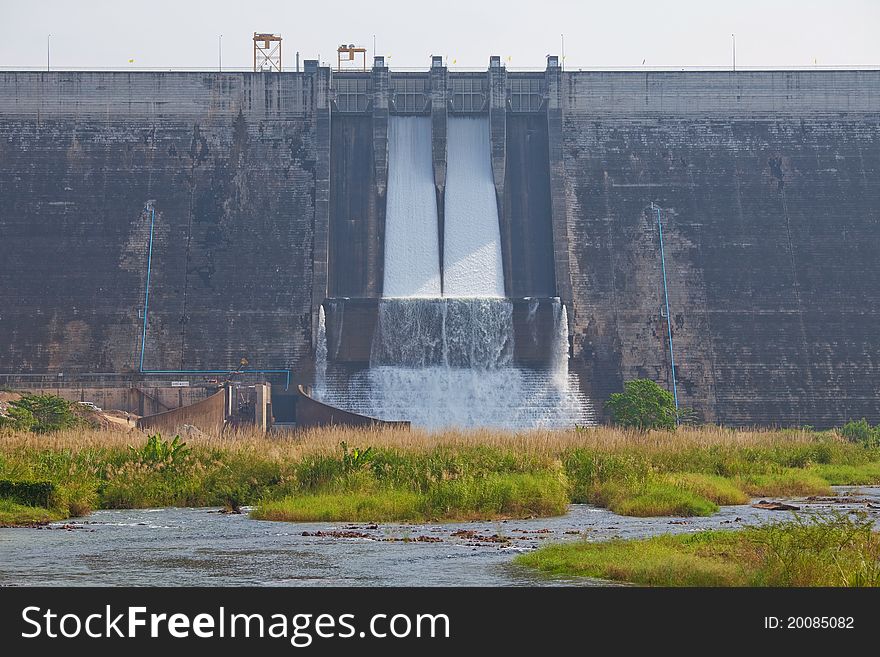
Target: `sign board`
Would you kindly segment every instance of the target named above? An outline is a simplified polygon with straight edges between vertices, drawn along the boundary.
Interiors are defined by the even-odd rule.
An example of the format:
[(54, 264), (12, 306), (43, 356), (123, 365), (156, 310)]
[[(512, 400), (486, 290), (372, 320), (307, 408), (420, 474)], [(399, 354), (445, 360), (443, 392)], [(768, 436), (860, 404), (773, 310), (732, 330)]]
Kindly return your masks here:
[(191, 382), (187, 381), (171, 381), (171, 387), (189, 387)]

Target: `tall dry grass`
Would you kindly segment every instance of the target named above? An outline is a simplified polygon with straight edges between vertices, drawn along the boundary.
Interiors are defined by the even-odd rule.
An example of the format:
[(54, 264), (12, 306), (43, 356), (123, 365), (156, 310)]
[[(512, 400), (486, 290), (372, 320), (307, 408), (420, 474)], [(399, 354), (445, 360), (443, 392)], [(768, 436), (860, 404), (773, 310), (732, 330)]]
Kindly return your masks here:
[[(554, 458), (572, 449), (583, 448), (605, 451), (631, 450), (650, 451), (685, 450), (697, 448), (724, 447), (735, 448), (788, 446), (815, 442), (817, 433), (806, 430), (731, 429), (717, 426), (683, 427), (674, 432), (664, 431), (641, 432), (605, 426), (566, 430), (545, 430), (511, 431), (484, 429), (478, 430), (449, 430), (434, 432), (417, 429), (334, 427), (264, 434), (254, 429), (241, 429), (219, 433), (181, 432), (181, 436), (189, 445), (228, 450), (259, 450), (266, 458), (297, 459), (305, 455), (335, 453), (342, 442), (355, 445), (423, 452), (441, 447), (454, 448), (483, 447), (511, 450), (527, 455)], [(146, 433), (137, 430), (76, 428), (43, 435), (26, 432), (0, 432), (0, 451), (23, 447), (78, 450), (101, 448), (121, 448), (142, 443)], [(825, 433), (827, 440), (842, 441), (835, 433)]]

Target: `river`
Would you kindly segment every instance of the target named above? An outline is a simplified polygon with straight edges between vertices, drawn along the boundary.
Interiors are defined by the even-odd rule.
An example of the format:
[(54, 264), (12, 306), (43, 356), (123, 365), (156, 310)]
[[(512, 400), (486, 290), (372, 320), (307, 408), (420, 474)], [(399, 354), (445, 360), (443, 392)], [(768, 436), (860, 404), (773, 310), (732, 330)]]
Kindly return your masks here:
[[(666, 532), (676, 533), (715, 528), (734, 528), (791, 517), (791, 512), (759, 510), (748, 506), (725, 506), (715, 515), (704, 518), (628, 518), (588, 505), (571, 505), (566, 516), (491, 522), (368, 525), (363, 523), (289, 523), (252, 520), (246, 515), (225, 514), (216, 509), (180, 508), (134, 510), (99, 510), (87, 517), (54, 523), (44, 528), (0, 529), (0, 585), (143, 585), (218, 586), (222, 585), (295, 586), (483, 586), (606, 585), (598, 580), (552, 578), (512, 564), (513, 556), (553, 541), (644, 537)], [(836, 487), (839, 500), (794, 500), (808, 513), (838, 510), (862, 510), (872, 515), (880, 527), (880, 487)]]

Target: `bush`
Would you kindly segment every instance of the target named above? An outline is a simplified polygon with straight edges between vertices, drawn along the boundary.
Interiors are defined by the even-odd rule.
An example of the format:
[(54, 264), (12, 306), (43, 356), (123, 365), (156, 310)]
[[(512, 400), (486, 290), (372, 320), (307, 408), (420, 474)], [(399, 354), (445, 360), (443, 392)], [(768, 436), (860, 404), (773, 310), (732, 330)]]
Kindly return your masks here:
[(44, 433), (61, 430), (75, 426), (78, 422), (78, 418), (74, 413), (69, 402), (55, 395), (39, 395), (27, 394), (17, 400), (9, 402), (11, 418), (12, 409), (21, 409), (27, 413), (18, 412), (19, 422), (29, 423), (27, 412), (33, 419), (28, 428), (36, 433)]
[(50, 502), (50, 498), (55, 488), (51, 482), (45, 481), (28, 482), (24, 481), (20, 481), (0, 480), (0, 498), (7, 498), (22, 505), (42, 507), (48, 507)]
[(611, 413), (613, 422), (618, 425), (642, 430), (655, 429), (675, 430), (677, 422), (677, 412), (673, 395), (653, 381), (646, 379), (635, 379), (625, 383), (624, 392), (612, 394), (606, 405)]
[(8, 428), (17, 431), (30, 431), (36, 423), (36, 419), (29, 409), (11, 404), (10, 402), (6, 415), (0, 417), (0, 428)]
[(157, 433), (148, 437), (147, 443), (139, 449), (128, 447), (135, 459), (145, 464), (157, 464), (162, 463), (171, 465), (182, 461), (190, 451), (177, 434), (171, 442), (162, 439), (161, 434)]
[(864, 417), (858, 421), (849, 421), (838, 431), (841, 436), (850, 442), (862, 445), (869, 448), (880, 445), (880, 426), (872, 427)]

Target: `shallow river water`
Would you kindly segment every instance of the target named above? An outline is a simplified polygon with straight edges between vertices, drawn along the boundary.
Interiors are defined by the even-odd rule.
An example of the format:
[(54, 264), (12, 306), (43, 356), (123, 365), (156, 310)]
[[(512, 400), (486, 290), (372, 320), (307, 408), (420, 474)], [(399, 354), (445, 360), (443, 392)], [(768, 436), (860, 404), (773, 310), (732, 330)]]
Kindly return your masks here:
[[(759, 510), (748, 506), (727, 506), (708, 518), (630, 518), (588, 505), (572, 505), (565, 516), (514, 521), (420, 524), (287, 523), (251, 520), (247, 515), (222, 514), (215, 509), (189, 508), (96, 511), (88, 517), (37, 528), (0, 529), (0, 585), (151, 585), (460, 586), (588, 585), (607, 584), (598, 580), (550, 578), (512, 564), (514, 555), (554, 541), (643, 537), (667, 532), (678, 533), (714, 528), (736, 528), (790, 517), (792, 512)], [(880, 527), (880, 487), (837, 487), (838, 500), (794, 500), (806, 512), (862, 510), (870, 514)]]

